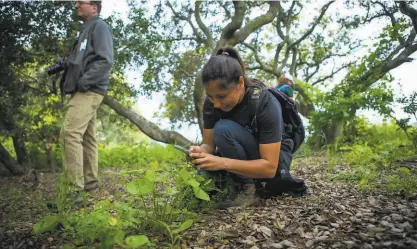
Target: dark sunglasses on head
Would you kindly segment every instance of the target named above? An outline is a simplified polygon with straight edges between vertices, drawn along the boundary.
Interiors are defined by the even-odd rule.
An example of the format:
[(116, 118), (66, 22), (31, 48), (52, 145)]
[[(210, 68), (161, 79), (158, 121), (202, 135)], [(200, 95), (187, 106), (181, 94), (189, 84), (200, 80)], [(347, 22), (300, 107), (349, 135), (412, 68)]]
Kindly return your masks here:
[(73, 3), (74, 7), (77, 3), (80, 5), (86, 4), (95, 5), (95, 4), (88, 1), (74, 1)]

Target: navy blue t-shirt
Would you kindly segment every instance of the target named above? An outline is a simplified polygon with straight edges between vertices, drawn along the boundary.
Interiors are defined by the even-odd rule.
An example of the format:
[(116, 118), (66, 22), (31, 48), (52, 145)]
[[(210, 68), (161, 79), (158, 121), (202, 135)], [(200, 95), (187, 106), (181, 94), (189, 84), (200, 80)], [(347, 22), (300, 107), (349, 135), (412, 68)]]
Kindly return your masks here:
[[(269, 91), (265, 90), (265, 95), (260, 102), (256, 116), (257, 116), (258, 142), (261, 144), (267, 144), (279, 142), (282, 140), (283, 129), (282, 110), (279, 102)], [(256, 104), (259, 100), (255, 101), (250, 99), (255, 89), (249, 87), (242, 101), (229, 112), (225, 112), (214, 107), (207, 97), (204, 102), (203, 111), (204, 129), (213, 129), (217, 122), (222, 119), (228, 119), (236, 122), (240, 124), (244, 127), (252, 128), (251, 125), (253, 118), (250, 113), (251, 108), (248, 106)]]

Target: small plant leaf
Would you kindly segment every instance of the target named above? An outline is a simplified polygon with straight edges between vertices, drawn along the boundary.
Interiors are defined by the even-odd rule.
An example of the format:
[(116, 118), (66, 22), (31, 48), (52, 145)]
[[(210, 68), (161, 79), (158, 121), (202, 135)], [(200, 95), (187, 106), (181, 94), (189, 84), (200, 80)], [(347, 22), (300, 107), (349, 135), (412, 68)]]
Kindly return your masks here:
[(189, 219), (185, 221), (176, 229), (172, 230), (173, 235), (174, 234), (177, 234), (188, 229), (192, 226), (194, 221), (191, 219)]
[(150, 182), (155, 182), (155, 180), (157, 177), (156, 172), (152, 170), (147, 170), (145, 175), (145, 179), (149, 181)]
[(186, 183), (194, 188), (199, 186), (200, 184), (199, 182), (192, 178), (190, 180), (189, 178), (186, 182)]
[(59, 223), (60, 222), (60, 218), (57, 216), (46, 216), (40, 224), (35, 224), (34, 227), (34, 232), (35, 234), (39, 234), (44, 232), (53, 230)]
[(154, 182), (149, 181), (146, 179), (139, 179), (137, 183), (139, 190), (139, 194), (142, 195), (149, 194), (150, 192), (151, 194), (154, 189)]
[(127, 186), (127, 191), (131, 194), (137, 194), (139, 193), (139, 189), (138, 188), (134, 182), (130, 182)]
[(109, 222), (110, 225), (113, 226), (117, 225), (118, 221), (117, 218), (114, 217), (110, 217)]
[(126, 238), (126, 244), (127, 244), (129, 248), (136, 248), (138, 247), (146, 244), (149, 243), (148, 237), (145, 235), (133, 235), (135, 236), (130, 236)]
[(135, 182), (132, 182), (127, 185), (127, 190), (130, 194), (134, 194), (143, 195), (151, 193), (154, 189), (154, 182), (151, 182), (146, 179), (141, 179)]
[(193, 191), (196, 197), (203, 200), (209, 201), (210, 199), (209, 195), (199, 187), (197, 186), (198, 187), (193, 187)]

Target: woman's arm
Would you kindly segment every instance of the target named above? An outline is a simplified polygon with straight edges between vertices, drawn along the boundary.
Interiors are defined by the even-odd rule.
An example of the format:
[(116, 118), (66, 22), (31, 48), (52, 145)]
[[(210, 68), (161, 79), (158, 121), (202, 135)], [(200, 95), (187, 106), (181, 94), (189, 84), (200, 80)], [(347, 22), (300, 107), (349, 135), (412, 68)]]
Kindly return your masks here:
[(272, 178), (275, 176), (278, 165), (280, 151), (281, 141), (276, 143), (266, 144), (259, 144), (261, 159), (255, 160), (249, 160), (249, 161), (224, 158), (224, 170), (237, 174), (252, 178)]
[(208, 153), (211, 154), (213, 154), (215, 150), (215, 146), (213, 140), (213, 129), (203, 129), (203, 143), (200, 147)]
[(280, 151), (281, 141), (276, 143), (266, 144), (262, 144), (258, 147), (260, 148), (261, 159), (253, 160), (241, 160), (226, 158), (221, 157), (212, 155), (205, 152), (192, 152), (190, 156), (195, 159), (193, 161), (199, 168), (199, 169), (211, 171), (224, 170), (237, 174), (248, 177), (253, 178), (272, 178), (275, 176), (278, 165)]

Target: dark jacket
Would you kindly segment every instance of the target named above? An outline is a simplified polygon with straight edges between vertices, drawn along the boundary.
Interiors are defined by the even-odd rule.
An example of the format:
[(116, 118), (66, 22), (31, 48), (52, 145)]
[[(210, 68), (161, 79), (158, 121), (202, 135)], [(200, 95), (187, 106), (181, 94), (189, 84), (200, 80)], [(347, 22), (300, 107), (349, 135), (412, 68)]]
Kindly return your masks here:
[(110, 72), (110, 70), (113, 64), (113, 39), (111, 30), (107, 24), (98, 16), (94, 16), (82, 25), (78, 38), (78, 42), (70, 54), (67, 63), (68, 67), (64, 84), (64, 93), (69, 94), (77, 92), (85, 92), (89, 90), (105, 96), (108, 87)]

